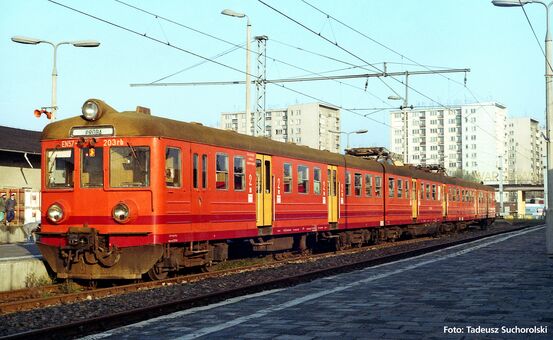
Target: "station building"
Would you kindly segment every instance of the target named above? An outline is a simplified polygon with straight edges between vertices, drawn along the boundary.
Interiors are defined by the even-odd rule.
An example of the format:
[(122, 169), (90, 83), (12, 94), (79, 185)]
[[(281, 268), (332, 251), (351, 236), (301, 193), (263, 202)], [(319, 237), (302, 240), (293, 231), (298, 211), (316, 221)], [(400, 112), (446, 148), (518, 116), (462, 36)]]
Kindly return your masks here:
[[(9, 195), (14, 192), (17, 201), (16, 214), (15, 219), (12, 224), (13, 227), (20, 226), (26, 223), (36, 222), (40, 222), (40, 207), (41, 197), (40, 193), (41, 185), (41, 151), (40, 140), (41, 132), (27, 130), (8, 127), (4, 126), (0, 126), (0, 192), (4, 192)], [(19, 241), (23, 236), (20, 230), (7, 227), (2, 224), (0, 227), (0, 243), (5, 243)]]

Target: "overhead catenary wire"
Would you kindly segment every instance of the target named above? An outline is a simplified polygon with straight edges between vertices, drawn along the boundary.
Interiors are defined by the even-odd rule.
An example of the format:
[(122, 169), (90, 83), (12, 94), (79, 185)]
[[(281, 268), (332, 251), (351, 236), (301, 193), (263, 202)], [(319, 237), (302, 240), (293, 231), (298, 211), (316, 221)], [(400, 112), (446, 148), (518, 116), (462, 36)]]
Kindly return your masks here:
[[(347, 28), (397, 55), (410, 61), (421, 67), (425, 68), (430, 71), (434, 71), (432, 69), (418, 62), (391, 48), (371, 37), (340, 20), (305, 0), (300, 0), (304, 3), (315, 10), (329, 18), (339, 23)], [(495, 121), (491, 116), (487, 109), (476, 96), (469, 87), (466, 86), (466, 82), (462, 84), (438, 72), (437, 74), (459, 85), (463, 86), (490, 118)], [(537, 42), (542, 47), (529, 20), (523, 5), (521, 6), (533, 32)], [(478, 128), (499, 142), (502, 142), (493, 135), (488, 131), (479, 126)], [(528, 157), (517, 150), (517, 153), (528, 159)], [(441, 107), (448, 108), (444, 106), (438, 103)], [(465, 117), (468, 117), (473, 114), (471, 113)], [(545, 54), (541, 48), (541, 50), (545, 57)], [(531, 151), (523, 147), (524, 150)], [(263, 3), (261, 0), (257, 0), (259, 1)], [(549, 65), (550, 69), (551, 65)]]
[[(164, 20), (168, 22), (176, 25), (180, 27), (188, 29), (192, 31), (208, 37), (231, 45), (240, 48), (245, 49), (245, 47), (226, 40), (184, 24), (174, 20), (149, 11), (143, 9), (137, 6), (129, 4), (121, 0), (113, 0), (119, 3), (154, 17), (158, 19)], [(347, 83), (337, 80), (328, 78), (328, 80), (333, 80), (340, 84), (355, 88), (364, 92), (368, 94), (386, 105), (390, 105), (391, 110), (393, 106), (386, 102), (384, 100), (365, 88), (363, 88)], [(266, 58), (275, 61), (296, 69), (313, 74), (323, 76), (322, 74), (308, 70), (276, 58), (267, 55)], [(159, 79), (150, 83), (153, 84), (160, 80)], [(161, 79), (166, 79), (169, 77), (165, 77)], [(174, 74), (180, 73), (179, 71)]]
[[(222, 42), (224, 42), (233, 46), (238, 46), (238, 45), (223, 39), (183, 24), (155, 13), (150, 12), (143, 9), (120, 0), (114, 0), (117, 2), (152, 16), (157, 19), (161, 19), (193, 31), (204, 35)], [(393, 109), (394, 106), (388, 103), (370, 91), (367, 90), (367, 82), (363, 88), (347, 83), (338, 80), (331, 77), (327, 77), (328, 80), (332, 80), (340, 84), (360, 90), (368, 94)], [(291, 67), (313, 74), (325, 77), (322, 73), (320, 73), (308, 70), (270, 56), (267, 56), (267, 58)], [(325, 58), (351, 65), (353, 66), (354, 64), (343, 61), (333, 57), (325, 56), (319, 53), (309, 51), (299, 48), (299, 49), (309, 53), (316, 54)], [(382, 82), (394, 93), (399, 96), (399, 94), (381, 79), (378, 79)], [(380, 70), (371, 63), (366, 62), (367, 66), (370, 66), (374, 69)], [(436, 71), (431, 69), (431, 73), (440, 74), (444, 70)], [(423, 94), (409, 86), (407, 86), (416, 92), (424, 96)], [(329, 19), (337, 20), (333, 16), (327, 15)], [(430, 70), (428, 67), (417, 63), (418, 66), (424, 67)], [(355, 65), (361, 68), (369, 70), (366, 67)], [(443, 105), (435, 101), (436, 104), (443, 106)], [(338, 45), (335, 38), (334, 44)], [(174, 85), (176, 84), (170, 83), (166, 85)], [(290, 46), (289, 44), (284, 43), (280, 43)], [(219, 82), (214, 82), (214, 84), (219, 84)], [(398, 81), (402, 84), (405, 84), (401, 81)], [(239, 82), (232, 82), (233, 84)], [(426, 98), (432, 99), (426, 96)], [(416, 73), (416, 71), (411, 73)]]
[[(311, 28), (295, 19), (283, 12), (268, 4), (262, 0), (257, 0), (262, 4), (284, 17), (302, 27), (317, 36), (330, 43), (348, 54), (364, 63), (369, 64), (373, 68), (380, 72), (384, 72), (382, 70), (375, 66), (369, 63), (365, 60), (337, 43), (333, 42), (322, 34), (318, 33)], [(409, 85), (394, 77), (389, 77), (393, 80), (402, 84), (411, 90), (444, 108), (448, 108), (447, 106), (441, 103)], [(379, 78), (382, 83), (398, 96), (401, 96), (385, 82)]]
[[(222, 67), (227, 68), (240, 73), (247, 74), (247, 72), (214, 60), (178, 46), (147, 35), (147, 34), (136, 31), (132, 29), (110, 21), (61, 3), (54, 0), (47, 0), (50, 2), (75, 12), (115, 27), (139, 36), (175, 49), (218, 65)], [(340, 105), (337, 105), (316, 97), (280, 84), (271, 84), (277, 86), (278, 86), (287, 90), (329, 105), (339, 108), (343, 110), (368, 119), (385, 126), (392, 127), (388, 124), (369, 117), (367, 117), (356, 112), (348, 110)]]
[[(337, 22), (347, 28), (360, 35), (382, 47), (387, 50), (397, 55), (410, 61), (416, 65), (424, 68), (430, 71), (432, 70), (429, 67), (418, 62), (412, 59), (382, 43), (360, 31), (356, 29), (328, 13), (324, 11), (313, 5), (305, 0), (302, 0), (305, 4), (324, 15), (328, 18), (333, 20)], [(456, 81), (448, 77), (438, 73), (438, 74), (447, 79), (451, 81), (456, 82)]]
[(529, 25), (537, 44), (538, 44), (539, 47), (549, 67), (549, 69), (553, 69), (551, 65), (549, 60), (547, 58), (544, 50), (539, 40), (532, 24), (524, 7), (521, 3), (521, 8)]
[[(189, 70), (196, 67), (204, 64), (208, 62), (207, 60), (202, 60), (204, 61), (199, 62), (187, 67), (158, 79), (151, 82), (149, 83), (152, 84), (158, 83), (160, 82), (171, 77)], [(234, 51), (241, 47), (237, 46), (234, 47), (209, 58), (210, 59), (217, 59)]]

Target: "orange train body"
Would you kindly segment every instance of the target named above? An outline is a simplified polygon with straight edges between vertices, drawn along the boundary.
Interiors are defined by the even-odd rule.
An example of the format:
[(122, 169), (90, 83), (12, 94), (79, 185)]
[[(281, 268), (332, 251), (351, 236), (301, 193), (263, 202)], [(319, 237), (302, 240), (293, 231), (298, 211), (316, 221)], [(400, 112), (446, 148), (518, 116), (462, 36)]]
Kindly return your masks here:
[(84, 107), (96, 109), (95, 119), (86, 119), (86, 114), (49, 124), (42, 134), (42, 223), (39, 246), (45, 258), (59, 277), (89, 279), (138, 278), (148, 272), (153, 279), (163, 277), (168, 271), (189, 266), (203, 266), (228, 258), (228, 245), (248, 243), (253, 250), (269, 252), (305, 248), (305, 240), (310, 238), (331, 240), (339, 237), (340, 233), (366, 231), (381, 230), (378, 235), (386, 235), (386, 229), (424, 227), (453, 223), (488, 223), (496, 216), (492, 188), (478, 184), (406, 167), (400, 167), (347, 155), (342, 155), (201, 126), (152, 116), (141, 112), (118, 112), (99, 100), (89, 100)]

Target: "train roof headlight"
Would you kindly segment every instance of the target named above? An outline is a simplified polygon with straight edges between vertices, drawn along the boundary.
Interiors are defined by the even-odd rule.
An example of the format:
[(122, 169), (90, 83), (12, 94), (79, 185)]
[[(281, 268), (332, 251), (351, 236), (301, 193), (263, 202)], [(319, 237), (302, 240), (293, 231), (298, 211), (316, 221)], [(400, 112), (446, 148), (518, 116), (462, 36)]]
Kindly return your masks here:
[(95, 101), (89, 100), (90, 101), (86, 101), (82, 107), (82, 113), (84, 118), (89, 121), (93, 121), (97, 120), (100, 116), (100, 110), (99, 106)]
[(60, 223), (64, 216), (64, 212), (62, 207), (59, 203), (54, 203), (48, 208), (47, 213), (47, 217), (51, 222), (56, 223)]

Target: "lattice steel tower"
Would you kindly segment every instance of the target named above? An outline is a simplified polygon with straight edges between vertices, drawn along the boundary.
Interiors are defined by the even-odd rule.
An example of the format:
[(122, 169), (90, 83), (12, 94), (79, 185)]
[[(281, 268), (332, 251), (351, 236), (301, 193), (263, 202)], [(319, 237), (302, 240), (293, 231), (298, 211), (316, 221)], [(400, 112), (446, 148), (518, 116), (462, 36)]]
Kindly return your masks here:
[(266, 128), (266, 77), (266, 42), (269, 38), (264, 35), (260, 36), (256, 36), (257, 46), (258, 51), (257, 58), (257, 77), (255, 78), (256, 92), (256, 105), (254, 117), (254, 136), (268, 136)]

